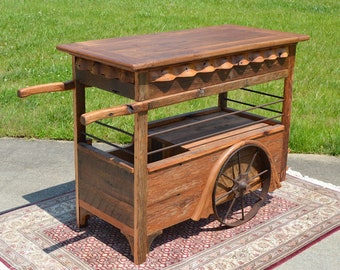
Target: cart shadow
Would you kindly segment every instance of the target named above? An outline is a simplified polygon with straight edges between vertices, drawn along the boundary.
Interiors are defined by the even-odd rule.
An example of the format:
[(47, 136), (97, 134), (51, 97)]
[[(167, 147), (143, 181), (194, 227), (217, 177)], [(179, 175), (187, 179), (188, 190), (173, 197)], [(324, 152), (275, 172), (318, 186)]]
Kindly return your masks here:
[(68, 182), (48, 188), (40, 190), (36, 192), (30, 193), (23, 196), (21, 196), (31, 204), (35, 204), (40, 205), (38, 204), (47, 200), (51, 200), (53, 198), (64, 195), (67, 193), (74, 192), (75, 190), (75, 180), (73, 180)]
[[(56, 240), (55, 244), (43, 249), (47, 254), (62, 248), (66, 248), (72, 244), (76, 244), (82, 241), (86, 242), (96, 240), (97, 246), (101, 246), (106, 249), (109, 247), (112, 251), (120, 254), (133, 262), (133, 258), (128, 240), (122, 232), (110, 224), (94, 216), (89, 218), (87, 226), (79, 229), (77, 227), (75, 217), (70, 220), (62, 220), (62, 218), (55, 215), (55, 217), (61, 221), (63, 225), (65, 233), (69, 235), (65, 240)], [(162, 234), (155, 238), (150, 247), (150, 252), (173, 241), (184, 239), (188, 239), (203, 233), (226, 230), (231, 229), (224, 226), (220, 225), (213, 214), (207, 218), (197, 221), (189, 220), (179, 223), (163, 230)], [(270, 204), (272, 196), (268, 194), (267, 199), (264, 205)], [(51, 191), (45, 190), (41, 193), (48, 193)], [(67, 185), (71, 185), (71, 183), (67, 183)]]
[[(150, 248), (150, 251), (157, 247), (180, 238), (188, 239), (192, 237), (201, 233), (210, 232), (220, 231), (233, 229), (232, 227), (228, 227), (216, 220), (215, 214), (211, 214), (208, 218), (201, 219), (198, 221), (191, 220), (187, 220), (183, 222), (170, 227), (163, 230), (163, 233), (154, 240)], [(267, 193), (267, 198), (263, 205), (260, 209), (266, 205), (270, 204), (271, 200), (274, 197)], [(232, 211), (236, 211), (241, 209), (241, 205), (237, 205)], [(246, 228), (241, 228), (241, 230), (246, 230)], [(238, 226), (242, 227), (243, 225)]]

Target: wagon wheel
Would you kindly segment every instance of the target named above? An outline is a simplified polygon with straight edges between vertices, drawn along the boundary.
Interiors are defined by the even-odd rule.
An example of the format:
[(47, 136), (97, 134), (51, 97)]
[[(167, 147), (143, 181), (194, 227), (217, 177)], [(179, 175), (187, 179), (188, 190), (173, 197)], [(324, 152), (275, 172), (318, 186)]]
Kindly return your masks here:
[(233, 227), (238, 226), (248, 221), (254, 217), (266, 199), (269, 188), (271, 176), (271, 166), (269, 157), (263, 148), (256, 142), (248, 142), (230, 153), (222, 165), (216, 180), (212, 196), (212, 203), (214, 212), (217, 219), (224, 225), (228, 227)]

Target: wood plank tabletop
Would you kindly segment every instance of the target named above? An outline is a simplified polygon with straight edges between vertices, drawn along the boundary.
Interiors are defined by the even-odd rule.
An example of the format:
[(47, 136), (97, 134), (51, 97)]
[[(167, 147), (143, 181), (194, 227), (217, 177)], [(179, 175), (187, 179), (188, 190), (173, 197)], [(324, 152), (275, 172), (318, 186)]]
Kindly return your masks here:
[(307, 35), (298, 34), (232, 25), (223, 25), (171, 32), (165, 32), (154, 34), (140, 35), (72, 43), (68, 44), (58, 45), (57, 49), (78, 57), (102, 63), (108, 65), (132, 71), (137, 71), (172, 65), (203, 59), (236, 53), (297, 43), (309, 39)]

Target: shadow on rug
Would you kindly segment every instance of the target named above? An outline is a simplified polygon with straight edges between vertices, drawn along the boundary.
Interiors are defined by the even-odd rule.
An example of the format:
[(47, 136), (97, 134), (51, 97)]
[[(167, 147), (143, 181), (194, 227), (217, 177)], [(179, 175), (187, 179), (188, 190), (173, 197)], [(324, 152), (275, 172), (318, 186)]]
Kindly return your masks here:
[(0, 216), (0, 263), (11, 269), (154, 269), (264, 269), (274, 264), (338, 227), (340, 222), (340, 192), (307, 182), (288, 174), (286, 181), (282, 183), (282, 187), (269, 195), (267, 202), (253, 219), (238, 227), (230, 229), (220, 229), (218, 221), (212, 216), (197, 222), (189, 220), (164, 230), (162, 235), (154, 240), (146, 262), (139, 266), (133, 264), (129, 245), (127, 239), (113, 226), (95, 217), (90, 218), (87, 228), (77, 229), (75, 222), (75, 201), (73, 192), (68, 194), (6, 213)]

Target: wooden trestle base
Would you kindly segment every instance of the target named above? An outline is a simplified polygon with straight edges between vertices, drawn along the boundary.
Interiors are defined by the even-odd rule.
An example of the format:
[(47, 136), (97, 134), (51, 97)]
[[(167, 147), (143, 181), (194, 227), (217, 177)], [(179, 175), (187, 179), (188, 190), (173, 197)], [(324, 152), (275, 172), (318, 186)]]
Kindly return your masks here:
[[(85, 226), (89, 215), (96, 215), (119, 229), (128, 238), (135, 264), (142, 264), (146, 259), (151, 243), (164, 229), (189, 219), (198, 220), (214, 213), (219, 221), (227, 227), (238, 226), (253, 217), (265, 199), (265, 192), (276, 189), (285, 178), (287, 159), (292, 96), (293, 73), (297, 43), (309, 39), (304, 35), (230, 25), (223, 25), (175, 32), (107, 39), (60, 45), (56, 48), (73, 56), (73, 81), (66, 83), (60, 83), (33, 87), (19, 90), (18, 95), (22, 97), (44, 92), (62, 91), (74, 88), (74, 127), (77, 219), (78, 226)], [(106, 118), (121, 117), (127, 115), (135, 115), (131, 145), (123, 146), (102, 140), (95, 135), (86, 132), (86, 126)], [(148, 111), (207, 96), (216, 96), (216, 106), (149, 122)], [(132, 99), (132, 103), (90, 112), (85, 111), (86, 95), (86, 87), (94, 87)], [(249, 212), (242, 208), (242, 217), (229, 218), (234, 201), (254, 194), (258, 198)], [(248, 87), (270, 82), (275, 80), (282, 81), (282, 94), (275, 95), (267, 91), (256, 91)], [(254, 104), (255, 100), (245, 101), (228, 97), (232, 90), (242, 93), (246, 92), (273, 100)], [(108, 150), (103, 150), (92, 144), (91, 139), (103, 141), (112, 147)], [(219, 208), (228, 203), (232, 205), (222, 215)], [(239, 109), (236, 104), (241, 104), (246, 109)], [(272, 109), (272, 105), (281, 107)], [(114, 128), (120, 132), (127, 132)]]

